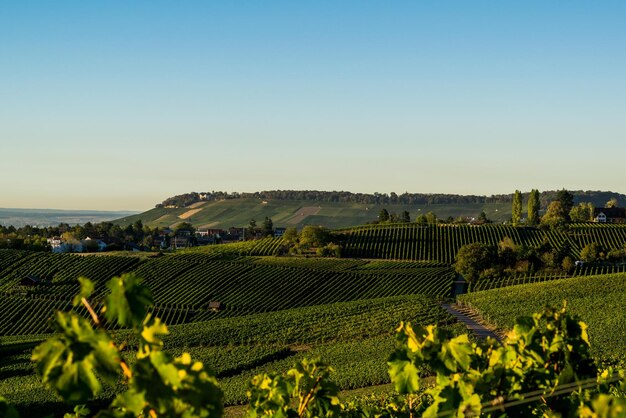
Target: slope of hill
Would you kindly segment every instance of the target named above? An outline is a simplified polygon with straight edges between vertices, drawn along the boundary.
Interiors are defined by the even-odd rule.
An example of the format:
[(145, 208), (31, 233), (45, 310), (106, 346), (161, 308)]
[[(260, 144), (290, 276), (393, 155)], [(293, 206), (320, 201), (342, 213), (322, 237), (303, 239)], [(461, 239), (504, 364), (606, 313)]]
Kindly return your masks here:
[(626, 296), (626, 274), (606, 275), (570, 278), (551, 282), (514, 286), (481, 292), (472, 293), (460, 296), (460, 301), (476, 309), (493, 324), (504, 330), (512, 328), (515, 317), (529, 315), (542, 309), (546, 306), (560, 307), (566, 301), (569, 310), (578, 315), (589, 325), (589, 332), (593, 351), (597, 357), (608, 362), (626, 364), (626, 315), (623, 306)]
[(343, 228), (356, 225), (360, 225), (376, 220), (381, 209), (385, 208), (391, 213), (399, 214), (405, 210), (409, 212), (412, 219), (431, 211), (441, 218), (464, 216), (476, 217), (484, 210), (488, 218), (498, 221), (505, 221), (511, 217), (511, 204), (505, 203), (431, 204), (396, 204), (376, 205), (345, 202), (325, 202), (305, 200), (263, 200), (251, 198), (239, 198), (213, 201), (198, 202), (184, 208), (155, 208), (143, 213), (118, 219), (114, 222), (124, 226), (141, 220), (144, 225), (164, 227), (170, 227), (182, 222), (188, 222), (197, 227), (222, 228), (246, 226), (254, 218), (259, 224), (266, 216), (273, 220), (274, 226), (283, 227), (311, 225), (320, 225), (330, 228)]
[[(362, 225), (376, 220), (381, 209), (385, 208), (391, 213), (401, 214), (405, 209), (413, 219), (432, 210), (440, 219), (462, 217), (478, 217), (483, 210), (495, 223), (510, 220), (512, 195), (470, 196), (443, 194), (366, 194), (345, 192), (299, 191), (280, 190), (249, 193), (231, 193), (221, 192), (199, 193), (193, 192), (168, 198), (154, 208), (143, 213), (118, 219), (114, 222), (124, 226), (141, 220), (144, 225), (164, 227), (171, 227), (183, 221), (188, 222), (197, 227), (222, 228), (247, 226), (251, 219), (262, 221), (266, 217), (271, 218), (276, 226), (282, 227), (312, 225), (321, 225), (330, 228), (343, 228), (356, 225)], [(620, 206), (626, 204), (626, 195), (608, 191), (573, 191), (574, 202), (590, 202), (596, 207), (603, 207), (608, 200), (615, 198)], [(542, 208), (546, 208), (549, 202), (556, 198), (557, 191), (543, 191), (540, 198)], [(529, 198), (525, 192), (524, 202)]]

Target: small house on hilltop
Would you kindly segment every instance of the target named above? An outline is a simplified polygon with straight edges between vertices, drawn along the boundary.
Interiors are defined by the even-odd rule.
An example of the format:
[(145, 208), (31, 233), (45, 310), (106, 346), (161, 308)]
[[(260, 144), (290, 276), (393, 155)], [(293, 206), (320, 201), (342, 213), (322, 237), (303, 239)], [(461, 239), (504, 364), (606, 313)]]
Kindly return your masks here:
[(594, 208), (593, 218), (594, 222), (601, 223), (618, 223), (616, 224), (626, 223), (626, 208), (612, 207), (614, 208)]

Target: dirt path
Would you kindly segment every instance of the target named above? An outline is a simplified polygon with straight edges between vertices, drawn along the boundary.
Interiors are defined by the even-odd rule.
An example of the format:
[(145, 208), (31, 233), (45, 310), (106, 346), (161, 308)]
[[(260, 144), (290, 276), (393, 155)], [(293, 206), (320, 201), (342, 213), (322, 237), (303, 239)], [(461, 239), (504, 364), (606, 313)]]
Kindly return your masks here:
[(473, 333), (478, 337), (482, 339), (489, 337), (493, 338), (502, 343), (503, 341), (502, 337), (480, 323), (470, 316), (470, 312), (467, 310), (462, 308), (457, 305), (447, 304), (442, 304), (446, 311), (455, 317), (457, 321), (463, 324)]

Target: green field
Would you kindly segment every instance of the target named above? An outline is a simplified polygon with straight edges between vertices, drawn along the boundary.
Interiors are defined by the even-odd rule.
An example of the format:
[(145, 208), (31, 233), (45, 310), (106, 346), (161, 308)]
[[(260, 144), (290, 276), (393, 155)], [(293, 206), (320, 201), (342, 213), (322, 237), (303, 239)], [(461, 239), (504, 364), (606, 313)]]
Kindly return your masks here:
[[(216, 370), (224, 389), (227, 405), (245, 402), (245, 388), (251, 376), (264, 371), (286, 371), (300, 358), (320, 356), (326, 361), (337, 366), (338, 384), (343, 390), (389, 382), (385, 361), (393, 348), (392, 332), (401, 320), (421, 324), (452, 325), (453, 319), (431, 298), (421, 295), (410, 295), (339, 303), (214, 320), (170, 327), (171, 334), (165, 338), (165, 349), (174, 355), (186, 351)], [(44, 390), (29, 361), (32, 345), (20, 343), (20, 338), (0, 338), (0, 392), (23, 411), (36, 415), (52, 408), (57, 411), (63, 408), (51, 391)], [(134, 343), (133, 339), (128, 339), (128, 333), (122, 331), (117, 334), (118, 343)], [(100, 397), (106, 399), (114, 395), (115, 389), (111, 388)], [(26, 335), (21, 341), (32, 341), (32, 337)]]
[(464, 216), (477, 217), (483, 210), (491, 220), (504, 221), (511, 217), (511, 204), (481, 204), (393, 205), (371, 205), (352, 203), (285, 200), (231, 199), (229, 200), (203, 202), (184, 208), (155, 208), (143, 213), (122, 218), (113, 222), (124, 226), (141, 220), (143, 224), (152, 227), (171, 227), (181, 222), (190, 222), (196, 227), (223, 228), (247, 226), (251, 218), (259, 222), (269, 216), (276, 227), (289, 227), (294, 226), (300, 228), (305, 225), (320, 225), (330, 228), (343, 228), (367, 223), (376, 220), (381, 209), (385, 208), (391, 213), (399, 214), (405, 210), (409, 212), (413, 221), (418, 215), (432, 211), (440, 218)]
[(578, 315), (588, 324), (593, 353), (605, 362), (626, 366), (626, 311), (624, 307), (626, 300), (626, 274), (608, 275), (570, 278), (556, 281), (515, 286), (463, 295), (459, 297), (460, 302), (476, 309), (491, 323), (503, 330), (509, 329), (513, 326), (515, 317), (531, 314), (542, 309), (546, 306), (561, 306), (565, 300), (570, 311)]
[(505, 237), (511, 238), (515, 243), (530, 246), (538, 246), (546, 241), (556, 248), (561, 248), (565, 243), (569, 246), (572, 256), (577, 259), (582, 249), (588, 244), (594, 242), (601, 244), (606, 250), (623, 248), (626, 241), (626, 225), (574, 224), (567, 230), (560, 231), (495, 224), (481, 225), (424, 225), (406, 224), (359, 226), (342, 231), (345, 241), (345, 255), (349, 257), (392, 259), (397, 260), (430, 260), (453, 264), (458, 251), (463, 245), (475, 242), (496, 245)]
[[(245, 403), (245, 387), (251, 376), (264, 371), (285, 371), (301, 358), (319, 356), (337, 368), (336, 381), (343, 390), (389, 383), (385, 362), (393, 347), (392, 331), (401, 320), (421, 324), (437, 324), (461, 331), (437, 301), (450, 297), (456, 275), (450, 264), (462, 244), (479, 241), (495, 244), (505, 236), (532, 246), (547, 241), (558, 247), (567, 243), (575, 255), (587, 242), (598, 242), (607, 248), (620, 248), (626, 241), (626, 226), (574, 225), (569, 231), (559, 232), (496, 225), (466, 226), (400, 224), (346, 229), (336, 232), (346, 248), (347, 259), (281, 256), (282, 239), (272, 239), (194, 248), (169, 254), (151, 253), (139, 257), (121, 252), (110, 255), (74, 255), (0, 249), (0, 392), (30, 417), (65, 409), (49, 390), (44, 390), (29, 361), (32, 348), (52, 331), (49, 320), (55, 310), (71, 310), (71, 297), (78, 291), (77, 276), (92, 277), (98, 288), (92, 297), (97, 307), (107, 291), (103, 284), (112, 276), (135, 272), (153, 292), (155, 303), (152, 313), (169, 323), (171, 333), (164, 340), (166, 350), (174, 355), (186, 351), (216, 370), (229, 405)], [(515, 316), (540, 310), (546, 304), (559, 305), (566, 298), (573, 311), (589, 322), (594, 354), (607, 364), (624, 364), (626, 333), (623, 305), (626, 300), (626, 274), (583, 277), (595, 273), (616, 271), (624, 267), (599, 265), (576, 269), (574, 278), (549, 276), (509, 277), (473, 284), (470, 294), (460, 297), (502, 328), (509, 328)], [(127, 330), (114, 330), (117, 342), (131, 347), (137, 342)], [(28, 276), (48, 280), (48, 284), (26, 285)], [(101, 395), (101, 402), (111, 398), (117, 388), (110, 388)], [(217, 313), (208, 307), (211, 300), (223, 304)], [(87, 318), (87, 312), (81, 308), (76, 311)]]
[[(120, 256), (91, 256), (43, 253), (30, 253), (13, 250), (0, 250), (0, 263), (3, 267), (0, 279), (0, 335), (23, 335), (49, 332), (48, 320), (54, 310), (70, 310), (72, 295), (78, 291), (77, 277), (83, 276), (91, 278), (101, 289), (95, 295), (96, 299), (102, 298), (106, 280), (114, 276), (130, 272), (137, 273), (153, 291), (155, 302), (154, 313), (170, 324), (188, 323), (223, 317), (239, 316), (315, 305), (391, 296), (420, 294), (438, 297), (449, 297), (455, 274), (449, 266), (426, 263), (400, 263), (395, 270), (375, 262), (352, 260), (236, 256), (235, 258), (221, 252), (189, 251), (144, 259)], [(32, 286), (23, 285), (21, 281), (30, 276), (46, 279), (49, 283)], [(209, 308), (210, 301), (219, 301), (223, 306), (218, 313)], [(229, 247), (213, 246), (217, 250)]]

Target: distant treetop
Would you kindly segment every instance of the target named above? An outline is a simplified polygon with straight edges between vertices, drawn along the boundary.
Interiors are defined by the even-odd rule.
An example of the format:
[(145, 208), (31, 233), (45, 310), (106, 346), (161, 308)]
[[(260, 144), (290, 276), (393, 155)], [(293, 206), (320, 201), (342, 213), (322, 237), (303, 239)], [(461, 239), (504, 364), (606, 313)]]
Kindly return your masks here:
[[(185, 207), (198, 202), (228, 199), (251, 198), (263, 200), (297, 200), (321, 202), (338, 202), (380, 205), (398, 204), (409, 205), (442, 204), (471, 204), (512, 203), (514, 194), (503, 194), (487, 196), (449, 194), (409, 193), (397, 194), (393, 192), (389, 193), (376, 193), (371, 194), (342, 191), (292, 190), (274, 190), (272, 191), (248, 192), (224, 192), (220, 191), (204, 192), (193, 192), (170, 197), (155, 206), (159, 208), (166, 207)], [(626, 195), (607, 191), (571, 191), (574, 197), (574, 203), (585, 202), (591, 202), (596, 207), (602, 207), (609, 200), (615, 198), (621, 206), (626, 205)], [(546, 191), (541, 193), (540, 198), (541, 207), (546, 209), (550, 201), (557, 199), (558, 191)], [(529, 193), (522, 193), (524, 201), (527, 201)]]

